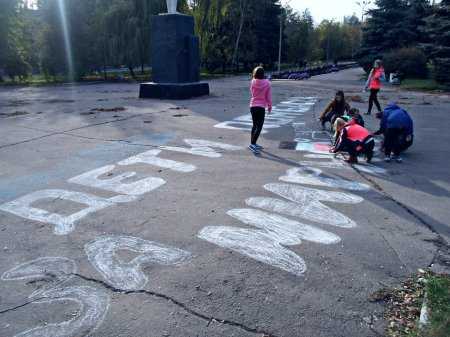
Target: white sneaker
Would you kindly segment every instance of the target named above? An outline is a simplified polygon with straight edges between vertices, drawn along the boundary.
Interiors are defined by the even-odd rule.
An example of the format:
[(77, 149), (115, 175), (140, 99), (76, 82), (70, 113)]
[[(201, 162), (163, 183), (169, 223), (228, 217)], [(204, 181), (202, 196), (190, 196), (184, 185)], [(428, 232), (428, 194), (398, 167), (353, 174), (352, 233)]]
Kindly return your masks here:
[(263, 150), (265, 148), (262, 146), (257, 144), (253, 145), (259, 150)]
[(390, 163), (391, 161), (391, 157), (390, 156), (386, 156), (384, 160), (386, 163)]
[(399, 156), (395, 158), (396, 162), (398, 163), (402, 163), (403, 161), (403, 159)]

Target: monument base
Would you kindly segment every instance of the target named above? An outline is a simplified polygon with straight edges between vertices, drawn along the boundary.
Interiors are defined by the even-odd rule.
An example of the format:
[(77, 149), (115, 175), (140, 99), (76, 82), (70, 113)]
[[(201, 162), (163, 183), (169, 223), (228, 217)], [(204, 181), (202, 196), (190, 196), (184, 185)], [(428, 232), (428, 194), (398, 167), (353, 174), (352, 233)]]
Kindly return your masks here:
[(204, 82), (184, 83), (159, 83), (150, 82), (146, 83), (142, 83), (140, 86), (140, 92), (139, 97), (142, 98), (167, 99), (187, 99), (200, 96), (209, 95), (209, 84)]

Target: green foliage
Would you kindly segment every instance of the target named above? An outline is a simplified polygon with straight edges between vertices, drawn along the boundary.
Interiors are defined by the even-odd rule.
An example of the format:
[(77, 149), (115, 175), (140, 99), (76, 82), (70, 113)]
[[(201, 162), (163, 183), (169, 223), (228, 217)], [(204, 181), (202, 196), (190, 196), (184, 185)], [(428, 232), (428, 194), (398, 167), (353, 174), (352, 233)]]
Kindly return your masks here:
[(422, 31), (425, 35), (429, 36), (429, 41), (423, 44), (424, 49), (428, 56), (433, 61), (434, 67), (434, 76), (437, 81), (441, 83), (450, 84), (450, 1), (444, 0), (435, 6), (431, 15), (425, 19), (426, 25)]
[(26, 41), (27, 39), (25, 26), (25, 22), (22, 16), (24, 3), (22, 1), (12, 0), (3, 0), (0, 4), (0, 67), (2, 66), (7, 75), (14, 80), (16, 77), (25, 78), (30, 70), (29, 57), (29, 50), (27, 50)]
[(441, 84), (440, 84), (433, 79), (406, 79), (401, 82), (401, 88), (408, 90), (423, 91), (436, 91), (438, 90), (443, 91), (447, 91), (450, 89), (449, 88)]
[(431, 310), (430, 325), (427, 332), (429, 337), (443, 337), (450, 336), (450, 278), (445, 276), (433, 276), (428, 279), (427, 290), (430, 312)]
[[(103, 74), (104, 79), (108, 78), (108, 68), (126, 66), (132, 78), (137, 78), (136, 68), (140, 68), (142, 75), (146, 66), (151, 65), (151, 22), (152, 16), (166, 11), (166, 0), (37, 0), (36, 8), (28, 9), (26, 0), (1, 0), (0, 5), (0, 68), (6, 75), (23, 79), (31, 73), (41, 73), (49, 80), (65, 78), (81, 79), (93, 74)], [(361, 36), (361, 24), (357, 18), (351, 16), (343, 23), (326, 21), (316, 27), (310, 12), (298, 13), (289, 8), (282, 8), (278, 0), (180, 0), (178, 11), (195, 16), (196, 32), (200, 39), (202, 66), (212, 72), (223, 72), (244, 69), (248, 71), (254, 66), (261, 63), (270, 68), (274, 68), (278, 61), (280, 23), (283, 29), (282, 40), (282, 63), (301, 65), (305, 62), (345, 59), (352, 59), (359, 47)], [(61, 17), (61, 3), (65, 8), (65, 17)], [(65, 31), (62, 27), (67, 27), (67, 37)]]
[(363, 37), (361, 49), (359, 55), (360, 63), (365, 70), (369, 70), (371, 64), (376, 58), (380, 58), (382, 55), (401, 48), (413, 47), (427, 40), (428, 36), (421, 34), (421, 28), (425, 23), (424, 19), (431, 11), (429, 0), (376, 0), (376, 8), (368, 12), (369, 16), (363, 30)]
[(398, 72), (402, 78), (425, 78), (428, 72), (427, 65), (427, 58), (424, 52), (418, 48), (414, 47), (408, 47), (406, 48), (402, 48), (395, 50), (393, 50), (383, 55), (384, 66), (387, 74), (395, 72)]

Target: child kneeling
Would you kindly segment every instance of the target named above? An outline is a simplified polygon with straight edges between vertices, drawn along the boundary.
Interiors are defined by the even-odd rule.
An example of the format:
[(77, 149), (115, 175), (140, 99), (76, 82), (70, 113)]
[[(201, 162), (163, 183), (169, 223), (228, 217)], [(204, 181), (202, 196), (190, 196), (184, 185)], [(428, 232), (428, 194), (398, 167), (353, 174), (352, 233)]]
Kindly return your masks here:
[(363, 127), (357, 124), (347, 124), (345, 120), (339, 118), (336, 122), (336, 130), (338, 134), (338, 138), (336, 144), (331, 150), (332, 153), (344, 152), (348, 152), (350, 157), (347, 161), (348, 162), (353, 164), (358, 163), (358, 155), (365, 155), (367, 163), (370, 163), (373, 157), (373, 152), (375, 145), (374, 139), (371, 133)]

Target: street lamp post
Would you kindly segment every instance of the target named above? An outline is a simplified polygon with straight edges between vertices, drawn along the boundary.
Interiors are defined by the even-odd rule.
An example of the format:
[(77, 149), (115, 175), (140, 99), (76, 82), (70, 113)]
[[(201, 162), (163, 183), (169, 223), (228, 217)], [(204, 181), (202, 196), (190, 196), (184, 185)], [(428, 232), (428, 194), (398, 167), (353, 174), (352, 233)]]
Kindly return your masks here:
[[(284, 19), (283, 12), (283, 1), (280, 1), (281, 7), (280, 20), (279, 39), (279, 44), (278, 63), (278, 73), (282, 72), (281, 71), (281, 63), (282, 49), (282, 45), (283, 25), (283, 17)], [(284, 6), (288, 6), (289, 4), (292, 0), (288, 0), (284, 2)]]

